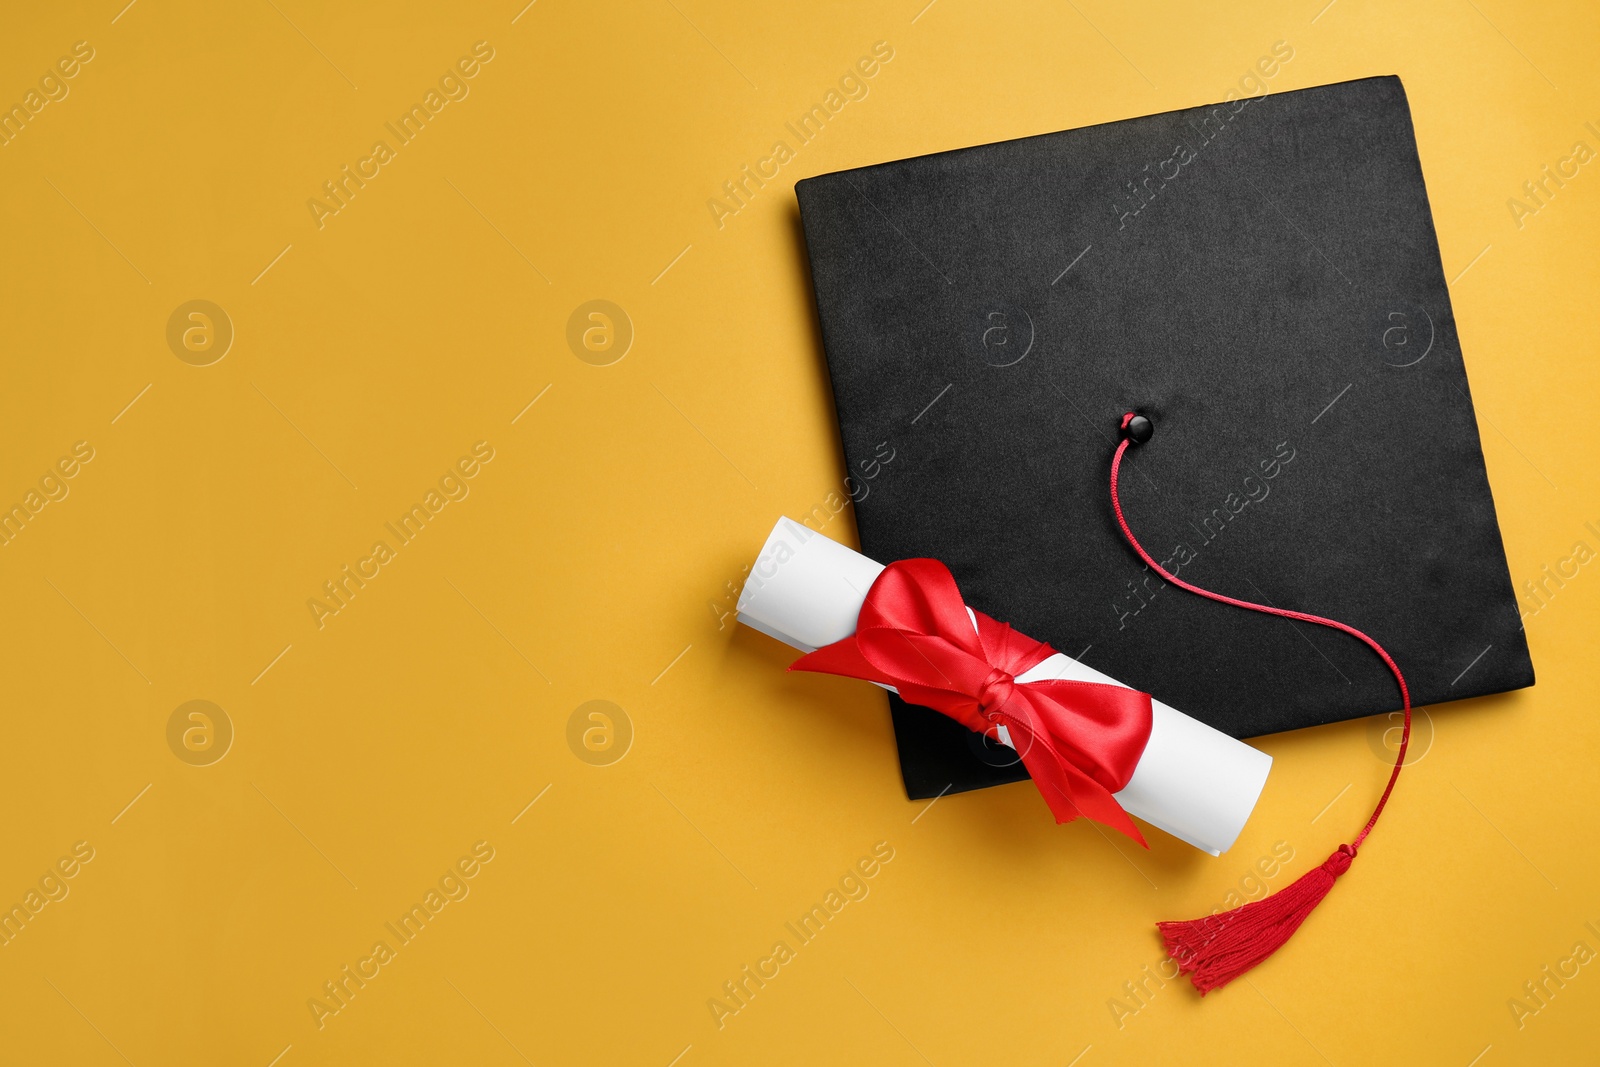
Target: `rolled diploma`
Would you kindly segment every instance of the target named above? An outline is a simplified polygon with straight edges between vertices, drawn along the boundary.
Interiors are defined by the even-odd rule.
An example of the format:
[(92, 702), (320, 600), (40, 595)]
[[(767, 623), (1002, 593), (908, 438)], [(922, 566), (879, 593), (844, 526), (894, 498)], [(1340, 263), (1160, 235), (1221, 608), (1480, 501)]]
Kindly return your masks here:
[[(1152, 698), (1153, 720), (1149, 741), (1128, 784), (1114, 796), (1127, 812), (1215, 856), (1232, 846), (1257, 801), (1271, 767), (1271, 757)], [(781, 518), (761, 551), (742, 590), (737, 609), (738, 621), (806, 653), (853, 634), (865, 596), (884, 566), (788, 518)], [(1017, 677), (1017, 682), (1066, 679), (1130, 687), (1058, 652)]]

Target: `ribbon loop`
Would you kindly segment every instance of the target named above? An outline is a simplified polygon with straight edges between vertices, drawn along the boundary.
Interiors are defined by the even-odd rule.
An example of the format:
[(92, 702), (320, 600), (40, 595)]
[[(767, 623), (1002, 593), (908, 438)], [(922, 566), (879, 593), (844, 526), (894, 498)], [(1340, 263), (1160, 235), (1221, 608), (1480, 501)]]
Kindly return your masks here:
[(965, 606), (949, 569), (934, 559), (912, 559), (889, 564), (869, 589), (853, 635), (800, 658), (789, 669), (854, 677), (894, 687), (905, 700), (931, 707), (977, 732), (987, 733), (1002, 724), (1058, 823), (1086, 816), (1118, 830), (1144, 846), (1144, 838), (1113, 795), (1128, 784), (1149, 739), (1153, 716), (1149, 694), (1115, 685), (1054, 679), (1020, 683), (1015, 678), (1057, 653), (1054, 649)]

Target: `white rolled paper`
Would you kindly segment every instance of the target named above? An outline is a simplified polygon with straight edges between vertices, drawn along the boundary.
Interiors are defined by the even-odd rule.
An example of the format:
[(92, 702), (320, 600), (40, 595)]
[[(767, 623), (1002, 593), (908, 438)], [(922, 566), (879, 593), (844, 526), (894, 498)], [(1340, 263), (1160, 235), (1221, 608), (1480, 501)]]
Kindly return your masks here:
[[(1215, 856), (1232, 846), (1259, 797), (1271, 767), (1271, 757), (1152, 698), (1153, 721), (1150, 739), (1127, 786), (1114, 796), (1130, 814)], [(742, 590), (737, 609), (738, 621), (806, 653), (853, 634), (866, 594), (884, 566), (788, 518), (780, 518), (761, 551)], [(1127, 686), (1058, 652), (1016, 678), (1017, 682), (1063, 679)]]

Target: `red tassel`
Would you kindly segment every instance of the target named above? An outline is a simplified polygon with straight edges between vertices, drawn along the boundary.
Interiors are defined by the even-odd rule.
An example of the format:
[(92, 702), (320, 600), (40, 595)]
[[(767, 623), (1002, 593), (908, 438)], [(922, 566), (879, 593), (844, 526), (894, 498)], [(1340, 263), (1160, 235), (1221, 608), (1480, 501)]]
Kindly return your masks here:
[(1261, 900), (1248, 903), (1238, 908), (1193, 920), (1158, 923), (1170, 957), (1179, 964), (1180, 973), (1188, 973), (1201, 995), (1223, 986), (1261, 963), (1287, 942), (1351, 864), (1356, 851), (1349, 845), (1342, 845), (1325, 862), (1282, 889)]

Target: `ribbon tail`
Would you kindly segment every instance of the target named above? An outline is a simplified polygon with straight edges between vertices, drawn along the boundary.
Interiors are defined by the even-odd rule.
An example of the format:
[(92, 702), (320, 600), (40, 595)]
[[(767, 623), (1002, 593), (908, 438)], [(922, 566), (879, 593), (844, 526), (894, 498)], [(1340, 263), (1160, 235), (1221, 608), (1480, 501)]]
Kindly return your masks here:
[(892, 685), (896, 684), (896, 680), (872, 665), (861, 652), (856, 636), (852, 635), (832, 644), (820, 648), (797, 659), (786, 669), (793, 671), (830, 674)]
[(1125, 835), (1146, 849), (1148, 843), (1132, 819), (1110, 791), (1063, 756), (1046, 731), (1012, 714), (1003, 713), (1013, 735), (1012, 739), (1026, 767), (1059, 824), (1069, 822), (1081, 817), (1087, 817)]
[(1110, 793), (1064, 761), (1046, 753), (1023, 759), (1059, 824), (1085, 817), (1123, 834), (1144, 848), (1149, 849), (1148, 843), (1132, 819)]

